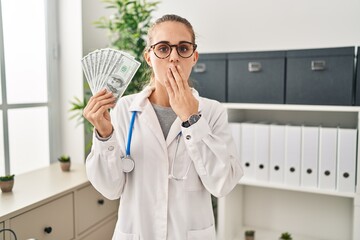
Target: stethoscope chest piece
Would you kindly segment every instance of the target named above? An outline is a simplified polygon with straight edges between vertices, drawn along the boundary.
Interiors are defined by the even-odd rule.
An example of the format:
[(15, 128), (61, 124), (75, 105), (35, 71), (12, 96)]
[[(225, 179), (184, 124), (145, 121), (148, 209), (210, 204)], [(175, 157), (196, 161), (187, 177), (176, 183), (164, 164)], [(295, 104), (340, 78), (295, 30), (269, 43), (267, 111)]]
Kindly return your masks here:
[(135, 164), (133, 158), (132, 160), (130, 156), (124, 156), (126, 157), (122, 157), (122, 164), (123, 172), (128, 173), (130, 173), (134, 168)]

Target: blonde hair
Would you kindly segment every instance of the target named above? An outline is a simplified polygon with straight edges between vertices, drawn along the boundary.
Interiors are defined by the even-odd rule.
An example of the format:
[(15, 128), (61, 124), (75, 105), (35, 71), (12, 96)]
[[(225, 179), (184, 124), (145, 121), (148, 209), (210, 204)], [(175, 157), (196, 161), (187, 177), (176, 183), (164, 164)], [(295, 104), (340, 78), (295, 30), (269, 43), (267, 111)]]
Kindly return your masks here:
[[(181, 23), (185, 25), (189, 31), (191, 35), (191, 40), (195, 45), (196, 36), (195, 38), (195, 33), (191, 24), (188, 20), (184, 18), (174, 14), (166, 14), (168, 15), (163, 15), (162, 17), (157, 19), (151, 27), (149, 28), (147, 36), (147, 46), (144, 51), (149, 51), (152, 43), (152, 37), (154, 29), (160, 24), (166, 22), (176, 22)], [(154, 74), (152, 70), (151, 74), (150, 81), (148, 85), (152, 85), (154, 81)]]
[(188, 20), (177, 15), (171, 14), (167, 14), (156, 20), (154, 24), (152, 25), (148, 31), (147, 38), (147, 49), (151, 46), (152, 40), (152, 35), (153, 31), (156, 27), (158, 25), (164, 22), (176, 22), (184, 24), (188, 29), (191, 34), (193, 44), (194, 42), (195, 44), (195, 33), (191, 24)]

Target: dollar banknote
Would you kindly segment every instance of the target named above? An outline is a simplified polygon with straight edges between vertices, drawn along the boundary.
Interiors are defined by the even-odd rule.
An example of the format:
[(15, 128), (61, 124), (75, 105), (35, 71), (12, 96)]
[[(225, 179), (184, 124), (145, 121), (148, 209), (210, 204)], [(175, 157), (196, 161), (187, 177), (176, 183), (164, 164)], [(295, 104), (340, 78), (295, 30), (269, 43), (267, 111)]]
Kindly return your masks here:
[(124, 93), (127, 87), (130, 83), (137, 71), (140, 66), (140, 62), (139, 62), (132, 56), (130, 54), (123, 51), (107, 48), (101, 49), (91, 52), (81, 59), (83, 71), (89, 85), (91, 91), (93, 95), (95, 94), (104, 88), (112, 92), (117, 99), (121, 97)]

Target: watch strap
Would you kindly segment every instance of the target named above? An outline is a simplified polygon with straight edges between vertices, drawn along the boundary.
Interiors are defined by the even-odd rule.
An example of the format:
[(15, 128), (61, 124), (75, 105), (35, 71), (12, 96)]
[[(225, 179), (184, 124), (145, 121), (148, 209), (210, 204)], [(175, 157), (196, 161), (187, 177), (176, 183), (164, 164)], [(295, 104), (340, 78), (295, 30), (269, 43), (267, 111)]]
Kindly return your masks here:
[(202, 114), (194, 114), (190, 116), (187, 121), (182, 122), (182, 127), (188, 128), (189, 127), (194, 124), (200, 119), (201, 115)]

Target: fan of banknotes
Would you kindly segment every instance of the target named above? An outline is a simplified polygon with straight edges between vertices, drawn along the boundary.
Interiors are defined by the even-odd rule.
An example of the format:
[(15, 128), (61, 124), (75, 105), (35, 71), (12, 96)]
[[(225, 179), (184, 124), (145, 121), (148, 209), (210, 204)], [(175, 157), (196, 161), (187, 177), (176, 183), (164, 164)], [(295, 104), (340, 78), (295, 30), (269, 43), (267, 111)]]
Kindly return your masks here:
[(94, 95), (98, 92), (104, 88), (112, 92), (117, 99), (121, 97), (137, 71), (140, 65), (140, 62), (136, 61), (134, 57), (125, 52), (108, 48), (96, 50), (88, 54), (81, 60), (84, 73), (86, 78), (88, 82), (93, 95)]

